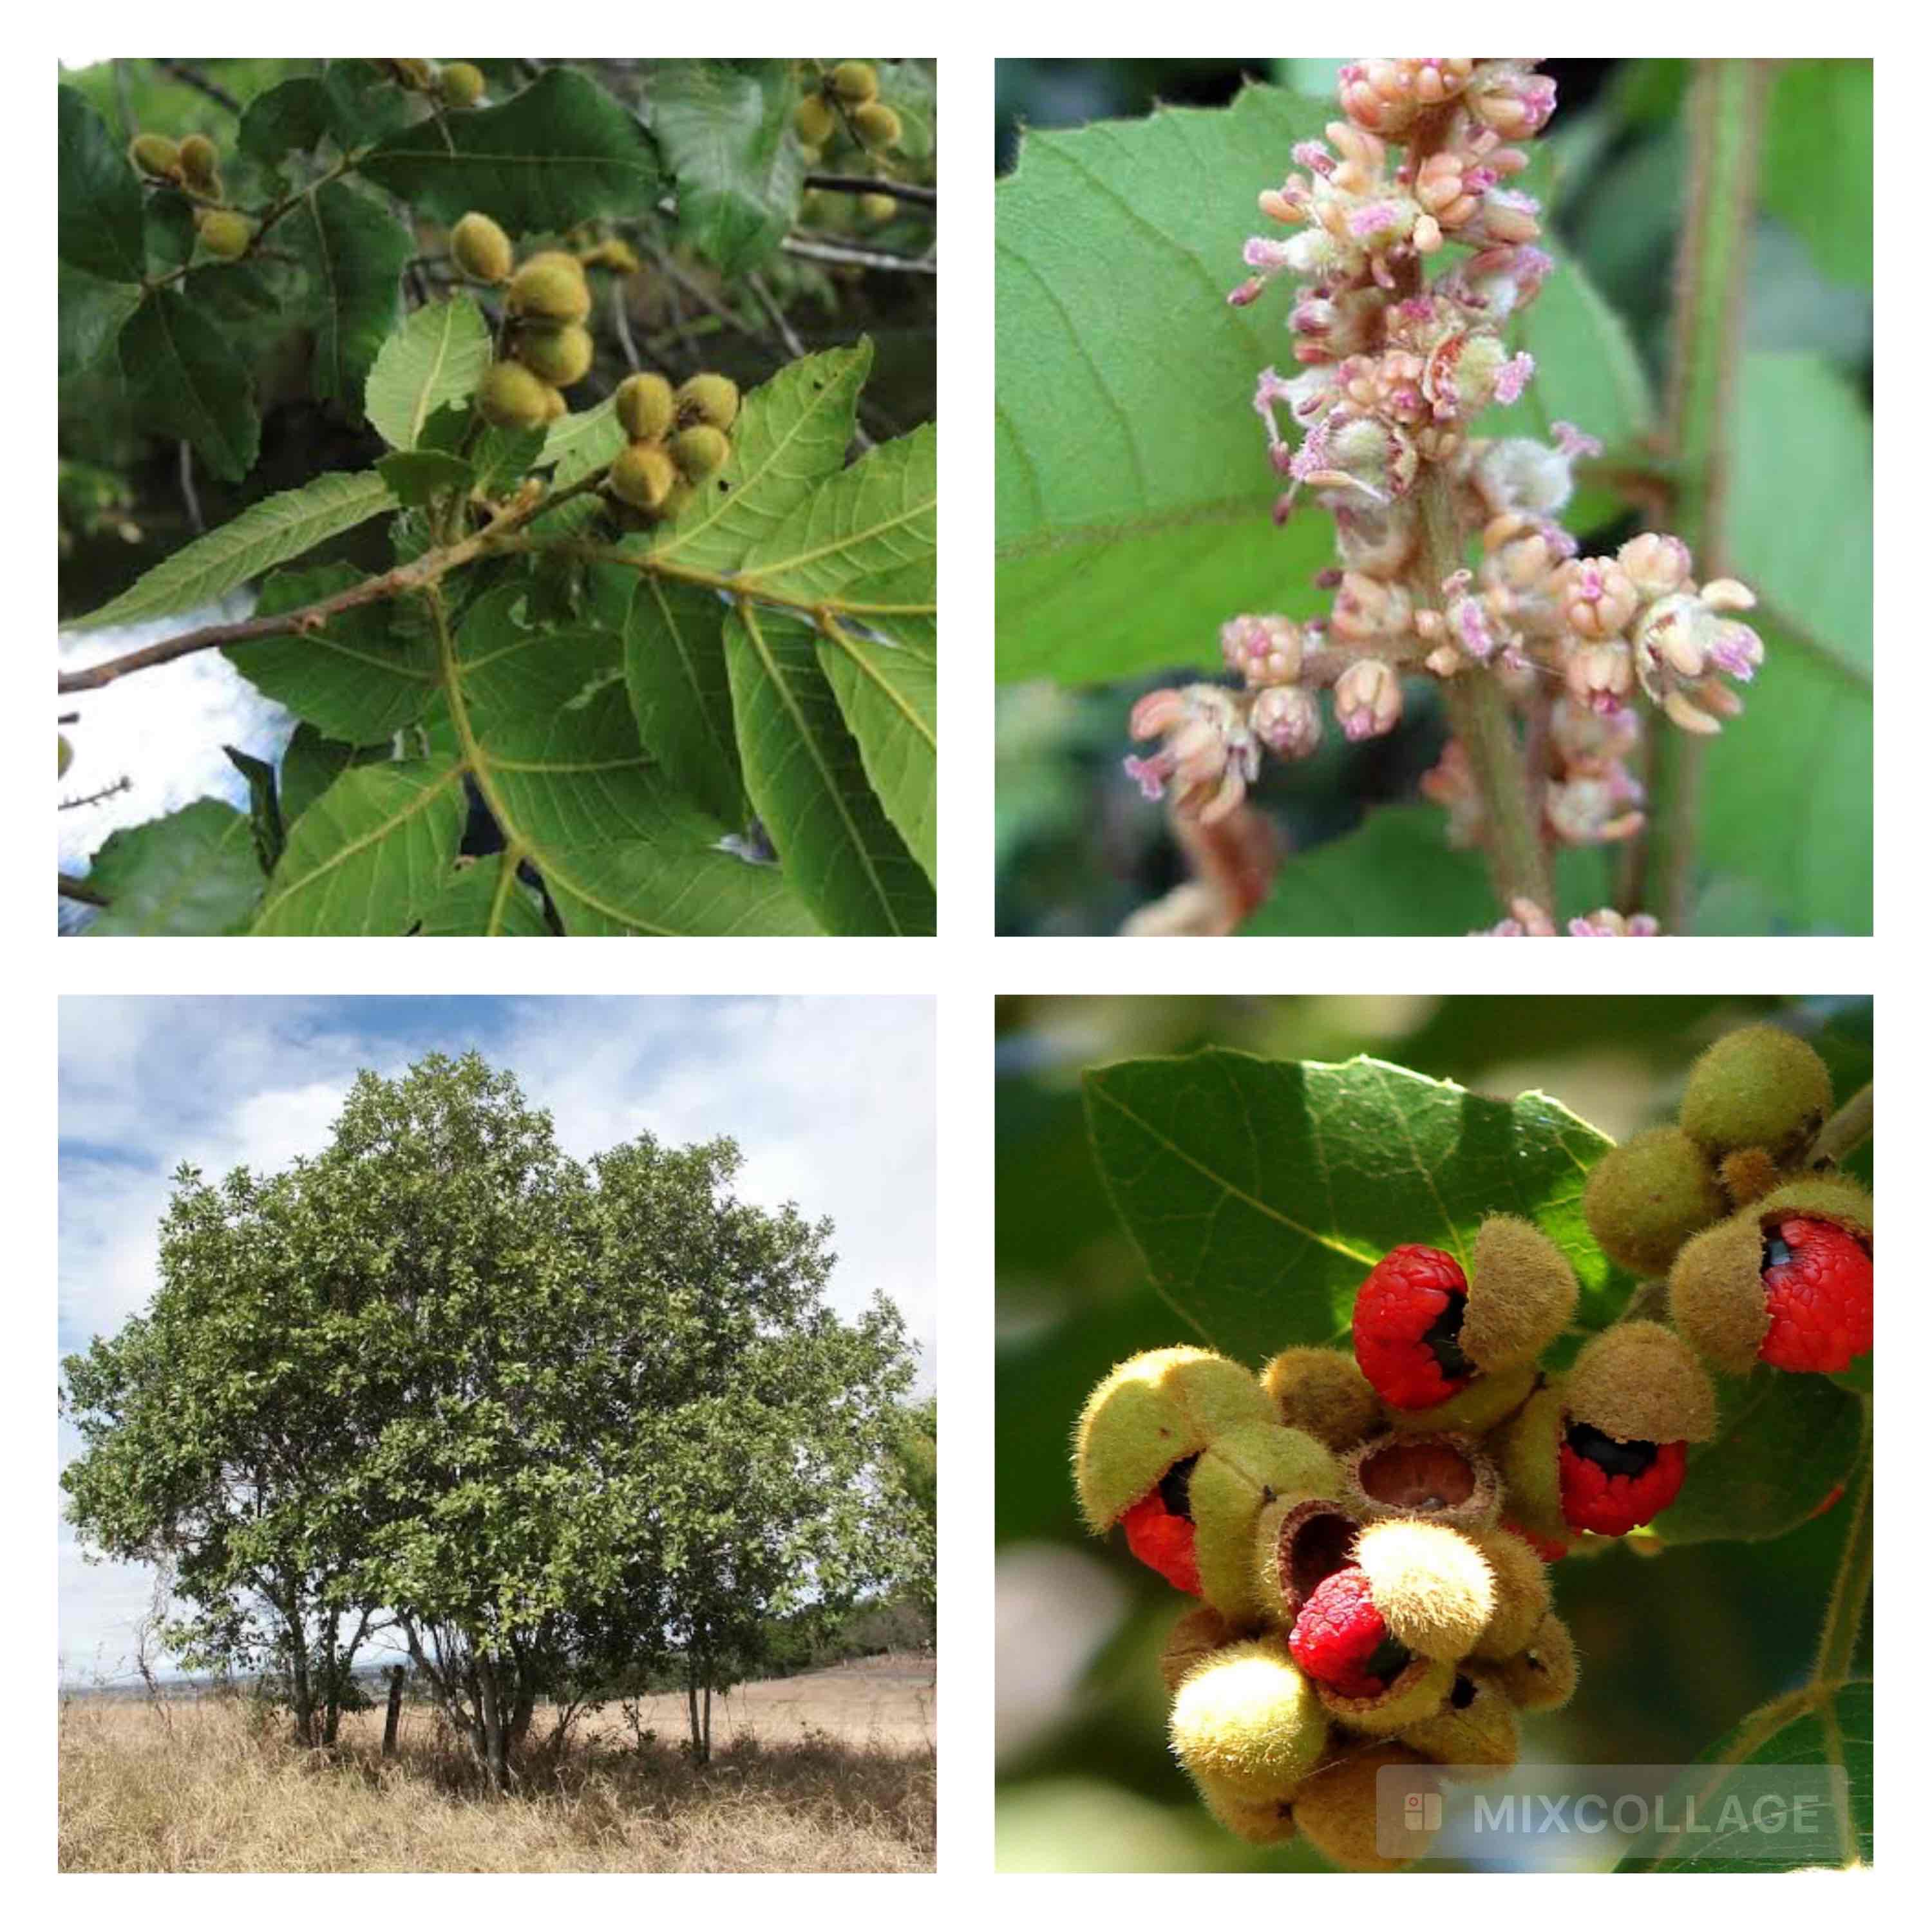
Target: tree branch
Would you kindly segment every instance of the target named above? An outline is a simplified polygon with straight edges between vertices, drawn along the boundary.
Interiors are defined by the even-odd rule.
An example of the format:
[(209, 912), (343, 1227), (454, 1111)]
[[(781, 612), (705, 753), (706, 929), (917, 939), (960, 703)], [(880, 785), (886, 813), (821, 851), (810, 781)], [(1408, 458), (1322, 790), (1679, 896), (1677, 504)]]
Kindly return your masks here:
[(1806, 1150), (1805, 1166), (1816, 1168), (1838, 1162), (1872, 1136), (1874, 1124), (1874, 1088), (1869, 1082), (1824, 1123)]
[(785, 251), (804, 258), (839, 265), (934, 276), (938, 273), (935, 256), (909, 257), (874, 250), (863, 250), (841, 244), (836, 244), (797, 235), (787, 235), (780, 244)]
[(898, 200), (936, 209), (937, 188), (884, 178), (838, 174), (808, 173), (803, 178), (806, 188), (856, 195), (880, 193)]
[(166, 75), (203, 94), (230, 114), (240, 116), (242, 103), (190, 62), (158, 58), (154, 64)]

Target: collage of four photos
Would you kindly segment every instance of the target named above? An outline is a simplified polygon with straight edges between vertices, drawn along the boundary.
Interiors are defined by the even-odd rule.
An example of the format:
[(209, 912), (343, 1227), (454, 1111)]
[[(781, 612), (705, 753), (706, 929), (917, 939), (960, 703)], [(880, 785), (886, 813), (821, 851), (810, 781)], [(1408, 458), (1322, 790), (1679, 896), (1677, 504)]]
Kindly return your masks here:
[[(1874, 68), (1869, 58), (64, 58), (58, 74), (58, 1873), (1868, 1872), (1874, 1865)], [(398, 940), (680, 939), (670, 953), (398, 952)], [(1494, 940), (1660, 940), (1597, 966)], [(1258, 972), (1151, 940), (1251, 939)], [(940, 105), (956, 235), (940, 274)], [(214, 940), (283, 940), (266, 975)], [(993, 178), (957, 144), (992, 115)]]

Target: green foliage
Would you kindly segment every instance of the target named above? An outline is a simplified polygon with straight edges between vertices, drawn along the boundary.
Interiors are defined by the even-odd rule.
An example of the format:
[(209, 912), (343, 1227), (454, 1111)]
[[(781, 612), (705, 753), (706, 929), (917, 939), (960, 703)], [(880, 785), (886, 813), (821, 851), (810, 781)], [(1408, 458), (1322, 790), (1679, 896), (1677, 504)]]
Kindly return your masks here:
[[(675, 444), (688, 477), (654, 520), (634, 516), (602, 487), (626, 441), (609, 394), (638, 358), (652, 268), (674, 238), (708, 260), (754, 338), (770, 333), (770, 308), (809, 288), (781, 245), (799, 218), (805, 164), (790, 124), (811, 63), (652, 62), (604, 80), (570, 64), (491, 64), (487, 106), (445, 115), (385, 61), (335, 61), (310, 74), (271, 68), (235, 128), (212, 130), (226, 195), (250, 235), (238, 260), (208, 262), (187, 192), (138, 174), (92, 97), (61, 90), (60, 365), (64, 380), (113, 386), (112, 409), (241, 494), (230, 511), (77, 621), (92, 628), (178, 616), (255, 586), (250, 633), (206, 638), (297, 722), (268, 836), (263, 794), (253, 816), (262, 868), (251, 916), (232, 916), (236, 880), (178, 899), (169, 930), (346, 933), (611, 934), (932, 931), (936, 858), (936, 442), (929, 424), (872, 440), (857, 418), (874, 353), (868, 336), (744, 377), (712, 370), (700, 385), (743, 400), (705, 449)], [(581, 410), (525, 428), (490, 426), (478, 403), (506, 321), (502, 289), (454, 286), (446, 230), (471, 212), (502, 225), (521, 262), (547, 254), (590, 304), (592, 397)], [(302, 383), (303, 442), (326, 449), (314, 475), (264, 495), (290, 468), (276, 412)], [(734, 696), (726, 638), (774, 638)], [(922, 67), (890, 68), (892, 87), (916, 113)], [(459, 866), (458, 844), (473, 812), (472, 843), (492, 863)]]

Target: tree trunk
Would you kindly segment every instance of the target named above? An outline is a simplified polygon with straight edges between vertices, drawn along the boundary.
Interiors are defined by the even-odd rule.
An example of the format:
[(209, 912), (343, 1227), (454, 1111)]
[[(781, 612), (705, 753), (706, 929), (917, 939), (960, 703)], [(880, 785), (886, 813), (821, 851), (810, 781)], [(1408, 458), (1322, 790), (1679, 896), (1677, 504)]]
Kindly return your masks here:
[(314, 1707), (305, 1630), (299, 1610), (299, 1599), (292, 1593), (290, 1608), (284, 1612), (287, 1627), (290, 1688), (296, 1738), (301, 1744), (308, 1747), (314, 1743)]
[(332, 1613), (323, 1626), (327, 1644), (326, 1655), (327, 1676), (324, 1689), (322, 1743), (332, 1748), (337, 1742), (346, 1676), (345, 1661), (340, 1648), (340, 1612)]
[(400, 1664), (392, 1666), (382, 1754), (386, 1759), (394, 1756), (406, 1676), (405, 1667)]
[(526, 1664), (520, 1669), (518, 1687), (512, 1708), (509, 1724), (508, 1749), (512, 1754), (524, 1748), (532, 1721), (536, 1696), (534, 1673)]
[(692, 1756), (694, 1762), (701, 1763), (706, 1761), (705, 1742), (700, 1718), (698, 1678), (694, 1658), (687, 1658), (687, 1690)]
[(501, 1796), (507, 1789), (507, 1732), (494, 1659), (486, 1654), (478, 1654), (478, 1672), (481, 1688), (482, 1718), (485, 1756), (484, 1768), (493, 1794)]
[(704, 1761), (709, 1763), (712, 1753), (712, 1687), (707, 1680), (704, 1690)]

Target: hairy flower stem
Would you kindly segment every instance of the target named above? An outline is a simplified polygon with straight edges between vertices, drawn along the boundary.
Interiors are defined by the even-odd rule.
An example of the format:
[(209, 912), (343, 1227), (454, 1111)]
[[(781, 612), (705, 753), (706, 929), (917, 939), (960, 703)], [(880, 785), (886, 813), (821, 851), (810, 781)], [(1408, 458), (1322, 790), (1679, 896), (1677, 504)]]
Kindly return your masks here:
[[(1726, 575), (1724, 520), (1732, 385), (1736, 365), (1760, 146), (1764, 71), (1762, 62), (1715, 58), (1700, 63), (1688, 111), (1693, 134), (1690, 197), (1678, 251), (1670, 416), (1672, 526), (1703, 560), (1707, 575)], [(1679, 732), (1652, 732), (1648, 763), (1648, 824), (1641, 848), (1641, 874), (1625, 880), (1624, 905), (1646, 904), (1672, 933), (1685, 930), (1696, 845), (1696, 803), (1702, 741)]]
[(1870, 1594), (1874, 1562), (1871, 1415), (1868, 1402), (1860, 1456), (1850, 1486), (1854, 1489), (1852, 1514), (1821, 1630), (1811, 1682), (1828, 1691), (1849, 1680)]

